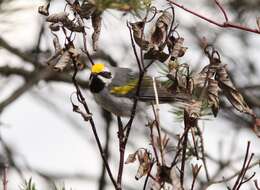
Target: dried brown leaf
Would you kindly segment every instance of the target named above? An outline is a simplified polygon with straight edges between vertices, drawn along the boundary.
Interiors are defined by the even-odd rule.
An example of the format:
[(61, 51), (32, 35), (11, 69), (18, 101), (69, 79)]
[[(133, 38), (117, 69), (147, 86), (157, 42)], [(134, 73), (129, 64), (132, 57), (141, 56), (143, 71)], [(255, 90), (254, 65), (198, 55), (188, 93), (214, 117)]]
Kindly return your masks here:
[(48, 3), (44, 5), (38, 7), (38, 11), (40, 15), (41, 14), (45, 16), (49, 16), (49, 9), (50, 3)]
[(69, 13), (63, 12), (59, 12), (61, 13), (57, 13), (49, 15), (46, 20), (48, 22), (56, 23), (61, 22), (61, 23), (65, 22), (68, 18)]
[(147, 162), (144, 162), (140, 163), (139, 167), (135, 176), (135, 179), (138, 180), (142, 177), (148, 174), (148, 173), (150, 169), (151, 163)]
[(246, 113), (250, 115), (254, 115), (254, 114), (251, 108), (248, 106), (243, 97), (240, 93), (235, 87), (229, 77), (226, 69), (225, 65), (224, 65), (217, 70), (216, 80), (218, 80), (219, 84), (219, 86), (222, 90), (225, 95), (228, 99), (230, 103), (234, 106), (234, 108), (241, 112)]
[(135, 176), (135, 179), (138, 180), (142, 177), (146, 175), (149, 171), (151, 166), (151, 159), (149, 154), (147, 150), (145, 149), (138, 149), (135, 153), (131, 154), (129, 154), (127, 160), (126, 159), (125, 164), (132, 163), (136, 161), (136, 157), (137, 157), (139, 162), (139, 166), (137, 172)]
[(202, 102), (201, 101), (197, 101), (193, 100), (192, 102), (186, 105), (185, 110), (188, 114), (190, 118), (192, 118), (196, 119), (200, 117), (201, 113)]
[(65, 51), (61, 56), (57, 63), (53, 66), (53, 70), (56, 71), (63, 71), (69, 64), (71, 60), (70, 53), (67, 51)]
[(139, 162), (139, 167), (135, 176), (135, 179), (138, 180), (142, 177), (146, 175), (149, 171), (151, 166), (151, 160), (148, 152), (146, 151), (148, 150), (142, 150), (140, 148), (137, 154), (137, 155)]
[(145, 22), (143, 21), (138, 21), (140, 22), (130, 23), (130, 24), (132, 28), (133, 32), (133, 36), (136, 43), (140, 48), (141, 46), (143, 50), (147, 50), (151, 48), (151, 45), (149, 41), (145, 40), (143, 33)]
[(135, 162), (136, 160), (137, 150), (135, 153), (131, 154), (129, 154), (126, 161), (125, 160), (125, 164), (127, 164)]
[(156, 22), (154, 30), (151, 36), (151, 40), (150, 41), (156, 49), (161, 49), (161, 46), (165, 43), (167, 36), (167, 31), (170, 24), (171, 24), (172, 16), (169, 12), (165, 11), (164, 11), (162, 15), (160, 16)]
[(174, 44), (171, 55), (172, 55), (172, 57), (176, 58), (181, 57), (183, 56), (188, 48), (187, 47), (183, 47), (184, 39), (185, 38), (180, 37), (176, 39), (173, 39), (176, 41), (172, 42)]
[(213, 79), (209, 79), (208, 84), (207, 90), (208, 92), (208, 98), (209, 104), (211, 107), (213, 113), (215, 117), (217, 116), (219, 109), (219, 93), (220, 89), (218, 85), (218, 81), (217, 81)]
[(84, 31), (84, 27), (78, 23), (76, 23), (69, 19), (69, 13), (63, 12), (59, 12), (61, 13), (56, 13), (48, 16), (46, 20), (47, 22), (56, 23), (62, 23), (64, 27), (65, 27), (71, 31), (74, 32), (82, 32)]

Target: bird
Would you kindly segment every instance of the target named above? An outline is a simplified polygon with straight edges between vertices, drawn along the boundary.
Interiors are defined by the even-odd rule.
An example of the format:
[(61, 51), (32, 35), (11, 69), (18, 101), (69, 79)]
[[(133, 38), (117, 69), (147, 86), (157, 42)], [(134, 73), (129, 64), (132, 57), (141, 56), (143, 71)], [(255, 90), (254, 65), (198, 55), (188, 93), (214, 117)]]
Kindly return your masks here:
[[(110, 66), (110, 67), (105, 66), (105, 64), (101, 63), (96, 63), (91, 67), (91, 71), (89, 79), (89, 90), (93, 93), (95, 101), (103, 108), (108, 111), (118, 116), (123, 117), (130, 117), (132, 112), (134, 101), (137, 95), (137, 89), (139, 78), (139, 73), (134, 71), (129, 68), (115, 67)], [(155, 101), (155, 96), (152, 76), (145, 74), (140, 85), (138, 96), (138, 102), (136, 110), (139, 111), (145, 111), (147, 103)], [(156, 79), (156, 85), (158, 94), (158, 98), (160, 103), (171, 103), (175, 101), (180, 101), (182, 102), (189, 101), (190, 97), (187, 96), (182, 93), (178, 94), (174, 94), (169, 91), (166, 87), (164, 87), (162, 82)]]

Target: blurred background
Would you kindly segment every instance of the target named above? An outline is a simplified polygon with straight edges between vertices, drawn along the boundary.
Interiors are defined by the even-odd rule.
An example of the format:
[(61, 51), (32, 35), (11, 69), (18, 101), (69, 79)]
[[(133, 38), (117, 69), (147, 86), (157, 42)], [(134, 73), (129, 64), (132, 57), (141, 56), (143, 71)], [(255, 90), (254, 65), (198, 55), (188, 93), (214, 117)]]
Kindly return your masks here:
[[(24, 180), (32, 177), (38, 189), (53, 189), (53, 182), (57, 185), (78, 190), (89, 189), (114, 189), (106, 175), (89, 123), (82, 121), (81, 117), (72, 111), (70, 96), (76, 90), (71, 82), (71, 73), (59, 73), (46, 77), (42, 74), (47, 66), (46, 61), (51, 55), (53, 51), (52, 38), (44, 17), (38, 14), (38, 7), (46, 2), (38, 0), (31, 1), (18, 0), (0, 0), (0, 145), (0, 158), (2, 162), (8, 159), (8, 190), (17, 190)], [(260, 35), (239, 30), (219, 28), (197, 18), (175, 7), (176, 23), (179, 23), (178, 32), (185, 40), (184, 44), (188, 49), (185, 55), (181, 60), (190, 65), (194, 72), (199, 70), (209, 62), (199, 44), (204, 36), (221, 54), (222, 62), (226, 64), (236, 86), (242, 93), (249, 106), (260, 116), (260, 81), (259, 77), (260, 43)], [(250, 128), (252, 124), (247, 116), (238, 112), (223, 98), (220, 103), (222, 107), (218, 118), (211, 117), (200, 121), (200, 126), (203, 132), (205, 149), (208, 159), (210, 176), (216, 176), (216, 180), (221, 180), (223, 176), (228, 177), (241, 168), (246, 149), (247, 141), (251, 141), (251, 152), (255, 153), (254, 162), (260, 159), (260, 141)], [(132, 49), (126, 21), (137, 21), (131, 14), (127, 14), (114, 10), (106, 10), (103, 16), (101, 36), (99, 42), (100, 51), (93, 55), (96, 61), (101, 61), (107, 63), (115, 63), (122, 67), (136, 67), (135, 59)], [(90, 108), (102, 143), (109, 156), (113, 171), (117, 171), (119, 157), (116, 118), (99, 107), (86, 87), (90, 71), (86, 69), (80, 73), (81, 85)], [(232, 21), (256, 28), (256, 19), (260, 14), (260, 0), (227, 0), (221, 2), (226, 9), (229, 17)], [(126, 155), (141, 147), (149, 148), (149, 134), (145, 126), (146, 120), (140, 115), (135, 120), (127, 148)], [(225, 21), (223, 16), (213, 1), (202, 0), (196, 1), (184, 0), (180, 3), (219, 22)], [(171, 106), (163, 105), (160, 110), (165, 110), (161, 120), (167, 134), (174, 136), (183, 130), (183, 123), (177, 120), (171, 112)], [(137, 164), (130, 164), (125, 166), (125, 172), (123, 178), (124, 189), (141, 189), (144, 179), (137, 181), (133, 178), (137, 169)], [(50, 12), (62, 12), (66, 3), (62, 0), (51, 0)], [(232, 186), (233, 180), (226, 183), (214, 184), (207, 189), (213, 190), (226, 188), (227, 184)], [(170, 7), (165, 1), (158, 0), (152, 2), (164, 8)], [(252, 170), (257, 173), (254, 179), (260, 180), (260, 167), (256, 165)], [(240, 189), (255, 189), (252, 181)], [(229, 167), (219, 168), (219, 163), (230, 161)], [(75, 38), (77, 45), (82, 47), (82, 40), (79, 36)], [(92, 33), (92, 28), (88, 27), (87, 32)], [(203, 180), (204, 174), (199, 177)], [(191, 163), (197, 161), (190, 159)], [(156, 64), (153, 69), (157, 70)]]

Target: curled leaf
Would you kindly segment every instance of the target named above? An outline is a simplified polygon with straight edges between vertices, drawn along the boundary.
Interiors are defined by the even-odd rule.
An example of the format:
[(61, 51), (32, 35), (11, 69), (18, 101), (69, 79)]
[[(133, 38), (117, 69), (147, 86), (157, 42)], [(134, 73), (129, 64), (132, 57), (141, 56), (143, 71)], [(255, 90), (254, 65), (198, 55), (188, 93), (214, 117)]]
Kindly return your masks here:
[(185, 108), (185, 112), (187, 113), (189, 118), (191, 118), (195, 119), (199, 118), (201, 114), (202, 102), (200, 101), (192, 101), (191, 103), (187, 104)]
[(48, 3), (44, 5), (38, 7), (38, 11), (40, 15), (41, 14), (45, 16), (49, 16), (49, 9), (50, 3)]
[(150, 47), (150, 42), (145, 40), (144, 37), (143, 33), (145, 22), (143, 21), (138, 21), (140, 22), (130, 23), (130, 24), (132, 28), (133, 32), (133, 36), (136, 43), (140, 48), (141, 46), (143, 50), (148, 50), (151, 46)]
[(225, 95), (228, 99), (230, 103), (234, 106), (234, 108), (241, 112), (246, 113), (250, 115), (254, 115), (254, 114), (250, 107), (248, 106), (243, 97), (240, 93), (235, 87), (229, 77), (226, 69), (225, 65), (217, 69), (216, 80), (218, 80), (219, 86), (222, 90)]
[(132, 154), (129, 154), (126, 161), (125, 160), (125, 164), (127, 164), (132, 163), (136, 161), (136, 156), (137, 152), (136, 152)]
[(46, 20), (48, 22), (56, 23), (60, 22), (62, 23), (66, 21), (68, 17), (69, 14), (65, 12), (59, 12), (61, 13), (56, 13), (48, 16)]
[(154, 30), (151, 36), (151, 42), (156, 49), (160, 49), (163, 47), (161, 47), (164, 43), (166, 41), (167, 35), (167, 31), (172, 19), (172, 15), (168, 12), (166, 11), (165, 10), (161, 16), (160, 16), (156, 22)]
[(208, 92), (208, 98), (209, 104), (211, 107), (213, 113), (215, 117), (217, 116), (219, 109), (219, 93), (220, 89), (218, 85), (218, 81), (217, 81), (213, 79), (209, 79), (208, 84), (207, 90)]
[(68, 66), (71, 60), (70, 55), (71, 54), (67, 51), (65, 51), (61, 56), (59, 60), (58, 61), (55, 66), (53, 66), (54, 71), (63, 71), (67, 66), (67, 64)]
[(176, 58), (181, 57), (184, 55), (187, 49), (188, 48), (184, 47), (183, 48), (184, 38), (180, 37), (176, 39), (174, 38), (172, 38), (173, 42), (172, 40), (173, 47), (172, 48), (172, 54), (171, 52), (172, 57)]
[(149, 172), (151, 164), (151, 159), (149, 154), (146, 149), (145, 151), (144, 149), (144, 151), (139, 150), (137, 154), (138, 159), (139, 163), (139, 167), (135, 176), (135, 179), (138, 180), (142, 177), (146, 175)]
[(125, 160), (125, 164), (132, 163), (136, 161), (136, 157), (137, 159), (138, 157), (139, 165), (137, 172), (135, 176), (135, 179), (138, 180), (142, 177), (148, 174), (149, 171), (152, 163), (149, 152), (145, 149), (139, 149), (134, 153), (129, 155), (126, 161)]
[(73, 21), (69, 19), (69, 13), (63, 12), (59, 12), (61, 13), (56, 13), (48, 16), (46, 20), (47, 22), (56, 23), (62, 23), (64, 27), (65, 27), (71, 31), (74, 32), (82, 32), (84, 31), (84, 27), (81, 24), (73, 22)]

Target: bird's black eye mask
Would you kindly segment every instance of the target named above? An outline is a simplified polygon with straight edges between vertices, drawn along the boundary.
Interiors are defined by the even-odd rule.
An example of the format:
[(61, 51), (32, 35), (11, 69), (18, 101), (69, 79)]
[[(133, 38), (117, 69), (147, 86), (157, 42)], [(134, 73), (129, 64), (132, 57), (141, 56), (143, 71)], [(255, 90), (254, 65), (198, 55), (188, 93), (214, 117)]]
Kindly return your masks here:
[(107, 71), (102, 71), (104, 72), (99, 72), (101, 73), (97, 74), (105, 78), (110, 79), (112, 78), (112, 74), (111, 73)]

